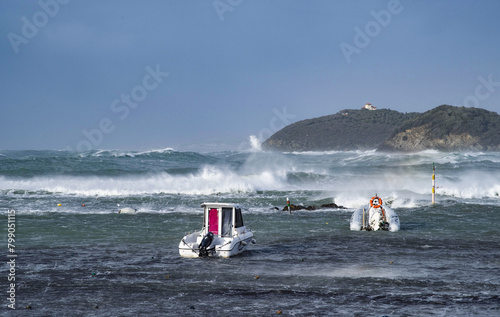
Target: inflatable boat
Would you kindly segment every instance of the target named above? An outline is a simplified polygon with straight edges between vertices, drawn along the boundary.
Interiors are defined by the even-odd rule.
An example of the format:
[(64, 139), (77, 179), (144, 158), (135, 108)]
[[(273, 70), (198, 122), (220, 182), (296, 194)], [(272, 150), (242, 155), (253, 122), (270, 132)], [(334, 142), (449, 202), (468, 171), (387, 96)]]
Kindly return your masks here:
[(385, 205), (380, 197), (374, 195), (368, 205), (364, 205), (362, 206), (352, 214), (350, 222), (350, 230), (358, 231), (360, 230), (375, 231), (380, 230), (393, 231), (391, 232), (399, 231), (400, 227), (400, 223), (398, 215), (392, 209)]

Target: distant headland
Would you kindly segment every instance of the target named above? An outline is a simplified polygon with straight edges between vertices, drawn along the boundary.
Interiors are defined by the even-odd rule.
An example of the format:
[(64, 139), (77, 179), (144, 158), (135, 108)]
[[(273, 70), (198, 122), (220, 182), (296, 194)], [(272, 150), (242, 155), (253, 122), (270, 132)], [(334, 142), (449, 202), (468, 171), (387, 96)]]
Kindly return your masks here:
[(349, 109), (343, 110), (335, 114), (299, 121), (289, 125), (278, 131), (262, 143), (262, 148), (268, 150), (287, 151), (333, 151), (370, 150), (374, 149), (387, 152), (413, 152), (431, 149), (443, 151), (500, 151), (500, 115), (494, 112), (478, 108), (457, 107), (448, 105), (442, 105), (423, 113), (402, 113), (388, 109), (378, 109), (370, 104), (366, 104), (362, 109), (355, 110)]

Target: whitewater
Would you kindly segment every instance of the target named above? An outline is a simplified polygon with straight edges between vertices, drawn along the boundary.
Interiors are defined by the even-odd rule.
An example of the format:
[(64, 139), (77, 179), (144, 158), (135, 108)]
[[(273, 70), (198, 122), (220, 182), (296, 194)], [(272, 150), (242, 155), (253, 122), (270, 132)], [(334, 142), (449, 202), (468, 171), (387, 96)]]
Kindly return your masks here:
[[(343, 315), (356, 316), (499, 316), (500, 266), (500, 152), (449, 153), (432, 150), (409, 154), (362, 151), (303, 152), (283, 153), (262, 151), (258, 140), (251, 140), (252, 150), (201, 153), (166, 149), (143, 151), (100, 150), (82, 153), (69, 151), (18, 151), (0, 150), (0, 215), (6, 231), (9, 211), (15, 210), (17, 259), (16, 308), (43, 315), (86, 316), (160, 315), (165, 316), (226, 316), (238, 314), (256, 316), (277, 314), (301, 316)], [(240, 256), (228, 259), (185, 259), (179, 257), (177, 245), (187, 232), (201, 229), (202, 223), (201, 203), (214, 201), (240, 203), (245, 222), (254, 232), (257, 243)], [(349, 230), (349, 218), (354, 211), (377, 194), (400, 216), (400, 232), (354, 232)], [(294, 205), (315, 206), (334, 203), (344, 208), (326, 208), (310, 211), (282, 212), (288, 197)], [(436, 204), (431, 204), (432, 165), (436, 166)], [(125, 207), (137, 209), (136, 215), (118, 214), (118, 210)], [(3, 314), (9, 313), (5, 299)]]

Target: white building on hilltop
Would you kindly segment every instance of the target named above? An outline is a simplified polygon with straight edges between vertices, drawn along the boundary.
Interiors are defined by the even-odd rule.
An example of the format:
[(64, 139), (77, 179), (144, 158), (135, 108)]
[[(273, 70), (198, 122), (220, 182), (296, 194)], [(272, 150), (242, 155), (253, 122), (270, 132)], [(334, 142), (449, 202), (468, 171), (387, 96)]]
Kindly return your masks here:
[(365, 109), (372, 110), (376, 110), (377, 108), (370, 103), (366, 103), (364, 107)]

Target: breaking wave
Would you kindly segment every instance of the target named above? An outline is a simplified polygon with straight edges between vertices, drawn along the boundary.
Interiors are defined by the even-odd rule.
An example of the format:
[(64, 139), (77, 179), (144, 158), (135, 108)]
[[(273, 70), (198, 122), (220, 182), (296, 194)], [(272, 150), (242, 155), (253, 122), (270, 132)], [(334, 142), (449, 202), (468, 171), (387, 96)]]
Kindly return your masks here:
[(208, 195), (216, 193), (241, 192), (250, 192), (260, 189), (272, 189), (279, 188), (282, 182), (277, 175), (266, 171), (253, 175), (239, 175), (227, 169), (222, 169), (212, 166), (205, 166), (197, 174), (173, 175), (163, 172), (163, 173), (135, 176), (108, 177), (90, 176), (78, 176), (74, 177), (66, 176), (41, 176), (25, 179), (0, 177), (0, 186), (4, 193), (25, 192), (46, 192), (72, 195), (93, 196), (135, 195), (161, 193), (197, 195)]
[(142, 152), (96, 151), (83, 158), (70, 152), (37, 152), (29, 151), (18, 153), (1, 151), (0, 160), (0, 195), (13, 196), (46, 196), (51, 194), (75, 196), (135, 196), (161, 194), (195, 195), (232, 194), (257, 197), (258, 205), (267, 205), (277, 195), (291, 195), (304, 204), (329, 201), (350, 208), (356, 208), (366, 203), (376, 193), (394, 208), (410, 208), (428, 204), (431, 196), (432, 162), (436, 164), (436, 193), (438, 201), (455, 200), (477, 203), (500, 204), (500, 153), (443, 153), (436, 151), (427, 151), (410, 154), (391, 154), (372, 151), (288, 153), (272, 153), (259, 150), (260, 142), (254, 138), (254, 151), (226, 152), (203, 154), (192, 152), (179, 152), (169, 148)]

